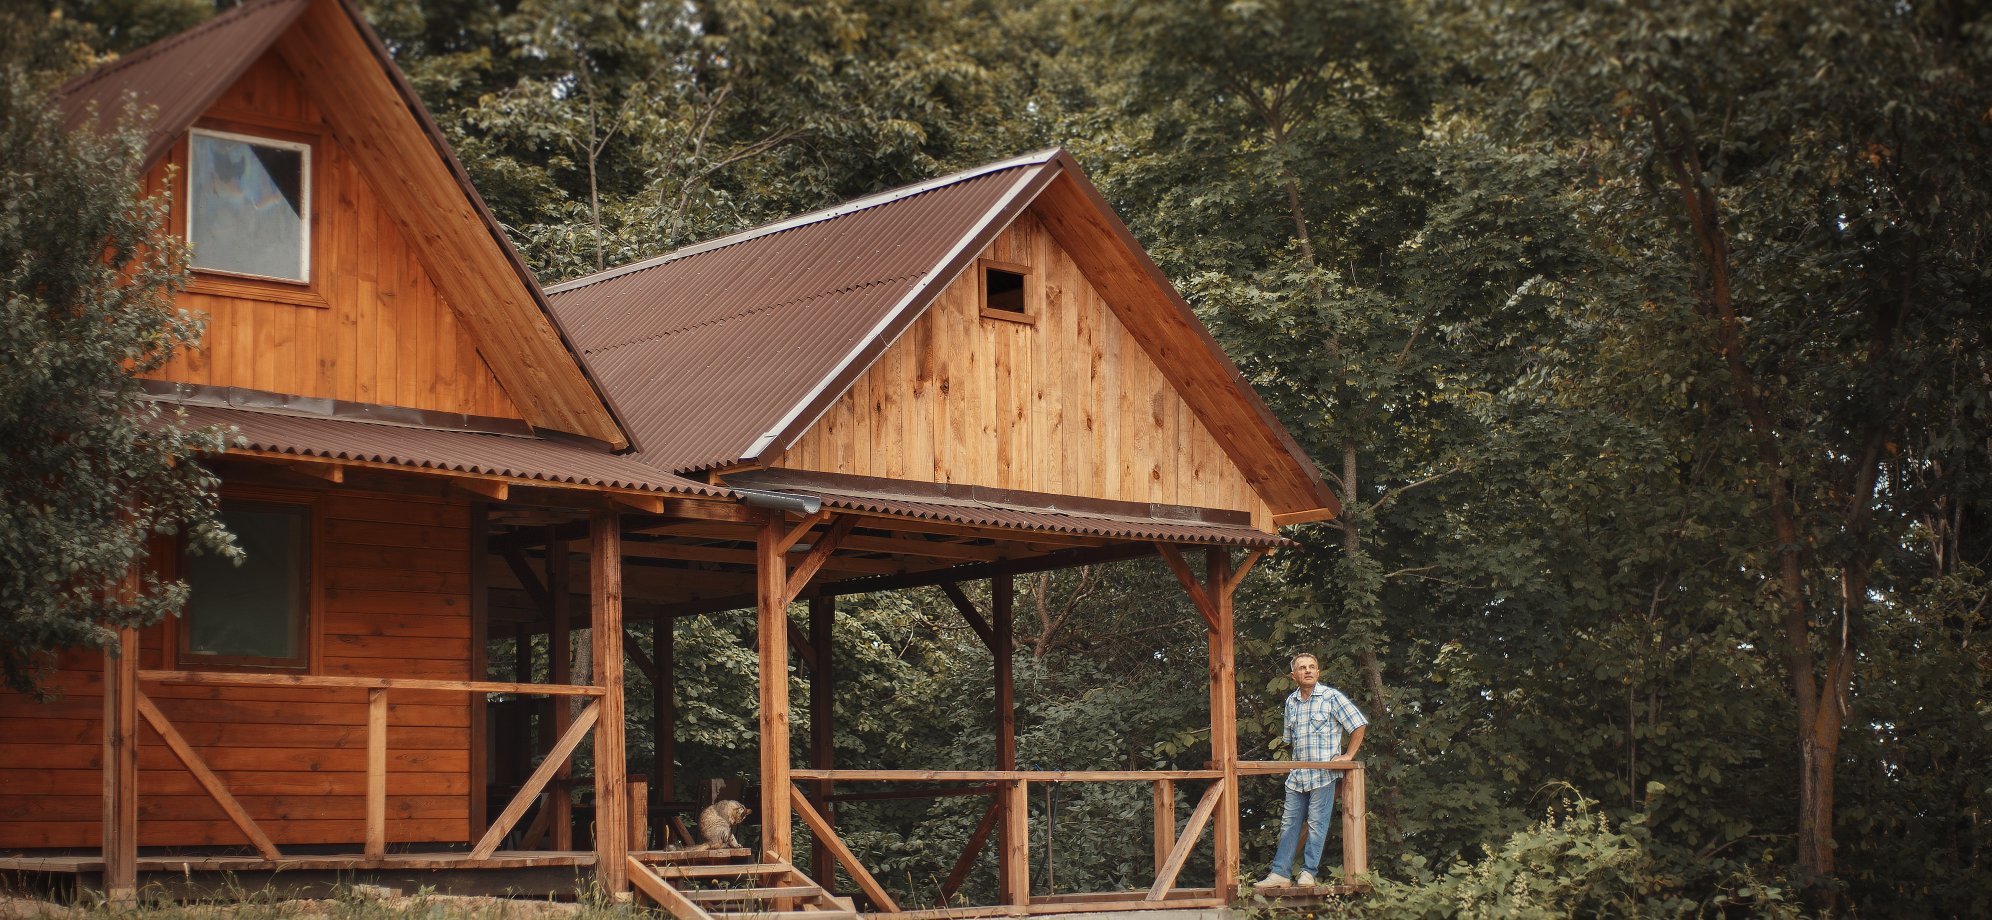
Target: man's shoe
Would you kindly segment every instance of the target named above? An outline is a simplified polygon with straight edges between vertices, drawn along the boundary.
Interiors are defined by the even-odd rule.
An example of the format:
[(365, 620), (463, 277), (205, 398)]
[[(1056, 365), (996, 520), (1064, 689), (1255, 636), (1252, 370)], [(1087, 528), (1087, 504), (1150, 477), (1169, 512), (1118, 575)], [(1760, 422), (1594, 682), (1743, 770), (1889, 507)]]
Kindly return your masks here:
[(1265, 878), (1255, 883), (1253, 887), (1258, 890), (1286, 887), (1293, 883), (1288, 877), (1274, 873), (1270, 873)]
[(1296, 881), (1298, 887), (1314, 887), (1318, 884), (1315, 876), (1312, 872), (1306, 871), (1301, 872)]

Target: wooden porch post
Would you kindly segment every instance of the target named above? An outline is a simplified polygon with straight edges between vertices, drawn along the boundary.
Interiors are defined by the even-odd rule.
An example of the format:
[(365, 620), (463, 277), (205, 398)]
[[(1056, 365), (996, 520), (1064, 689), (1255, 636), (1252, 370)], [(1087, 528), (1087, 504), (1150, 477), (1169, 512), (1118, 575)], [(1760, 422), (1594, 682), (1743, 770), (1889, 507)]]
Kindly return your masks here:
[[(674, 664), (675, 648), (674, 619), (660, 616), (653, 618), (653, 715), (652, 727), (655, 751), (652, 773), (652, 794), (664, 802), (675, 802), (675, 687)], [(667, 839), (666, 829), (660, 828), (660, 842)]]
[[(996, 770), (1017, 770), (1013, 663), (1014, 651), (1013, 609), (1014, 605), (1014, 576), (1000, 575), (991, 578), (990, 631), (994, 639), (993, 654), (995, 742)], [(998, 824), (998, 885), (1008, 904), (1027, 908), (1029, 897), (1027, 798), (1024, 783), (1004, 784), (1001, 792), (1004, 820)]]
[(1235, 639), (1232, 595), (1231, 558), (1227, 547), (1208, 548), (1205, 588), (1215, 615), (1209, 633), (1209, 664), (1212, 728), (1211, 733), (1212, 757), (1221, 773), (1222, 801), (1214, 816), (1213, 845), (1215, 861), (1214, 885), (1220, 897), (1230, 899), (1238, 888), (1240, 856), (1240, 832), (1236, 700)]
[(757, 534), (756, 578), (758, 610), (760, 771), (760, 814), (762, 821), (762, 862), (789, 862), (793, 858), (791, 838), (788, 633), (787, 624), (788, 567), (782, 545), (786, 524), (779, 513), (770, 513)]
[[(835, 597), (812, 597), (809, 602), (810, 641), (814, 651), (815, 664), (811, 672), (810, 724), (811, 728), (810, 762), (811, 768), (823, 770), (834, 769), (834, 672), (832, 664), (832, 634), (835, 611)], [(820, 841), (812, 849), (811, 876), (826, 889), (835, 894), (835, 862), (831, 849)], [(834, 783), (829, 780), (819, 780), (813, 785), (816, 808), (833, 831), (835, 826), (835, 811), (826, 798), (833, 793)]]
[(620, 515), (611, 511), (596, 511), (591, 519), (590, 559), (591, 633), (594, 685), (602, 689), (594, 735), (595, 823), (594, 842), (598, 879), (611, 896), (620, 896), (628, 892), (629, 808), (626, 765), (623, 663), (623, 602)]
[(136, 630), (120, 628), (117, 656), (106, 650), (103, 704), (103, 780), (102, 835), (103, 883), (106, 895), (112, 904), (129, 905), (136, 901), (137, 798), (137, 694), (136, 675), (139, 653)]
[[(570, 614), (569, 557), (567, 543), (558, 538), (556, 529), (549, 528), (546, 552), (546, 581), (550, 619), (548, 651), (550, 684), (569, 684), (572, 679), (572, 643)], [(572, 763), (562, 763), (549, 789), (549, 813), (552, 832), (552, 849), (559, 851), (573, 850), (571, 786)], [(550, 747), (556, 738), (564, 736), (574, 717), (567, 698), (553, 700), (553, 729), (545, 734), (545, 743)]]
[[(487, 503), (477, 502), (472, 504), (470, 523), (471, 562), (469, 583), (471, 634), (468, 680), (476, 681), (490, 680), (488, 656), (490, 635), (489, 630), (487, 567), (489, 520)], [(468, 702), (470, 713), (469, 773), (470, 777), (469, 826), (471, 842), (479, 839), (488, 827), (487, 803), (490, 768), (488, 762), (488, 700), (485, 694), (470, 694)]]

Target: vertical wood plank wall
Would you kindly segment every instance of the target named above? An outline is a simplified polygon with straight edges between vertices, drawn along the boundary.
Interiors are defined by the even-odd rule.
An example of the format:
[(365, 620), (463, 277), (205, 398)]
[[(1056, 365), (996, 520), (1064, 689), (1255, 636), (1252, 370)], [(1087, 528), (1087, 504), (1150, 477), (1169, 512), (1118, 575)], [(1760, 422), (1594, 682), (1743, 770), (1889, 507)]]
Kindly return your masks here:
[[(341, 491), (316, 505), (314, 547), (322, 603), (313, 611), (314, 674), (470, 679), (469, 503)], [(366, 690), (273, 689), (190, 687), (141, 682), (146, 691), (277, 844), (352, 843), (356, 852), (364, 832), (368, 712)], [(103, 658), (99, 652), (66, 655), (51, 683), (63, 696), (46, 705), (9, 692), (0, 695), (0, 850), (97, 846), (101, 840)], [(389, 695), (387, 837), (389, 843), (464, 841), (469, 836), (470, 720), (467, 695), (455, 692), (395, 690)], [(244, 839), (148, 726), (140, 728), (139, 843), (144, 846), (235, 845)], [(171, 623), (141, 633), (140, 668), (167, 667)], [(332, 493), (256, 489), (257, 500), (307, 500)]]
[[(298, 286), (197, 274), (194, 289), (179, 295), (180, 306), (211, 317), (201, 348), (181, 356), (155, 374), (159, 379), (506, 418), (522, 416), (486, 365), (468, 331), (435, 286), (417, 251), (409, 246), (351, 156), (331, 136), (317, 104), (276, 53), (261, 58), (205, 113), (203, 126), (288, 140), (312, 139), (313, 220), (311, 266), (317, 305), (264, 298), (298, 294)], [(183, 138), (148, 174), (148, 190), (157, 193), (171, 178), (174, 204), (170, 225), (177, 234), (185, 231), (186, 145)]]
[(956, 278), (933, 305), (776, 464), (780, 467), (888, 478), (957, 483), (1122, 500), (1252, 511), (1258, 524), (1270, 528), (1270, 513), (1203, 424), (1035, 215), (1026, 211), (981, 254), (981, 258), (1030, 266), (1039, 314), (1034, 324), (981, 316), (977, 267)]

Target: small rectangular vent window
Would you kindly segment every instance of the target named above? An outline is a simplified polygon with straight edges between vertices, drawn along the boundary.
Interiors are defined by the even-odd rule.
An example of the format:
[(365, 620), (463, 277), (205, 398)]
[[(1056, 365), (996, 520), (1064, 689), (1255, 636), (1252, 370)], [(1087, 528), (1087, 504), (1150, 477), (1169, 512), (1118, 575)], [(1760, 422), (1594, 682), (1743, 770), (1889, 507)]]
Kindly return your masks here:
[(989, 267), (987, 271), (986, 286), (987, 295), (986, 304), (989, 309), (1021, 314), (1026, 312), (1024, 290), (1025, 276), (1019, 273)]
[(979, 265), (980, 274), (981, 316), (1034, 324), (1037, 310), (1037, 297), (1030, 266), (1021, 264), (983, 259)]

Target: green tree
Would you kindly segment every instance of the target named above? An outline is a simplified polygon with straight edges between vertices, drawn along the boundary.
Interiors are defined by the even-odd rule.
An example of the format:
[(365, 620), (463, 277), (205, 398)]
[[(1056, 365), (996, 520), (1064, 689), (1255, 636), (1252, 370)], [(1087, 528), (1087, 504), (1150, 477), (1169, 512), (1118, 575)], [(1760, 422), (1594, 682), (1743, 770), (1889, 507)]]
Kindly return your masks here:
[(0, 62), (0, 368), (0, 508), (0, 668), (10, 689), (33, 692), (59, 649), (110, 646), (118, 628), (146, 626), (181, 607), (185, 588), (150, 575), (130, 581), (145, 560), (150, 537), (187, 528), (200, 546), (223, 551), (233, 549), (216, 517), (215, 478), (193, 458), (224, 446), (219, 433), (194, 429), (142, 396), (136, 375), (158, 368), (178, 349), (197, 342), (202, 323), (173, 306), (172, 295), (185, 281), (184, 248), (164, 230), (165, 200), (139, 198), (144, 134), (134, 127), (107, 134), (65, 132), (55, 102), (19, 62)]

